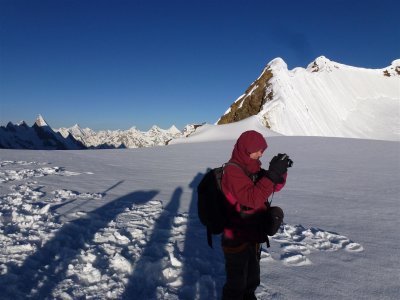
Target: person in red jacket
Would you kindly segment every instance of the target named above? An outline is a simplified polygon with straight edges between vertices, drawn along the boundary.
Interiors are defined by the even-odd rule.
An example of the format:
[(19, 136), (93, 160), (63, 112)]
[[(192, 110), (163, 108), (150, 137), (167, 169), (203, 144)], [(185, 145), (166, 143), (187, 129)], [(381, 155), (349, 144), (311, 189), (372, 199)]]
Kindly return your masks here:
[[(260, 282), (260, 242), (266, 241), (267, 235), (261, 230), (262, 226), (258, 226), (259, 219), (252, 216), (265, 216), (265, 213), (273, 213), (279, 221), (276, 226), (280, 226), (283, 216), (282, 210), (278, 207), (269, 207), (268, 198), (272, 193), (281, 189), (285, 185), (289, 157), (282, 159), (283, 155), (276, 156), (272, 159), (268, 170), (261, 169), (260, 159), (267, 148), (267, 142), (261, 134), (255, 131), (246, 131), (240, 135), (234, 147), (231, 158), (225, 166), (221, 184), (222, 188), (231, 208), (230, 222), (224, 229), (222, 237), (222, 246), (224, 253), (225, 261), (226, 281), (224, 285), (222, 298), (231, 300), (256, 299), (255, 292)], [(256, 226), (245, 226), (253, 222)], [(253, 220), (246, 223), (245, 219)]]

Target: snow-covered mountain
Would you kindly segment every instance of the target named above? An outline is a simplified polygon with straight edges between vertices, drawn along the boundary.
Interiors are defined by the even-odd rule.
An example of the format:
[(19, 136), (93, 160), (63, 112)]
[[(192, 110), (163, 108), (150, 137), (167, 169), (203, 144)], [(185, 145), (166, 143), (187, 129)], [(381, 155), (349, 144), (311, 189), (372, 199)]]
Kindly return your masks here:
[(64, 137), (70, 134), (76, 139), (82, 142), (86, 147), (103, 148), (136, 148), (165, 145), (172, 139), (183, 136), (182, 134), (174, 125), (168, 129), (162, 129), (155, 125), (149, 131), (140, 131), (134, 127), (127, 130), (113, 130), (115, 131), (108, 130), (96, 132), (88, 128), (81, 129), (78, 124), (70, 128), (61, 128), (56, 131), (61, 133)]
[(305, 68), (296, 68), (289, 71), (286, 64), (282, 59), (277, 58), (268, 63), (260, 76), (250, 86), (230, 107), (216, 124), (223, 124), (235, 122), (257, 114), (265, 126), (284, 135), (317, 136), (346, 137), (391, 140), (400, 140), (400, 59), (394, 60), (390, 66), (382, 69), (368, 69), (349, 66), (331, 61), (322, 55)]
[(88, 128), (81, 129), (78, 124), (68, 128), (52, 129), (40, 114), (32, 127), (28, 126), (25, 121), (15, 124), (10, 122), (5, 126), (0, 126), (0, 148), (18, 149), (47, 150), (60, 150), (95, 149), (135, 148), (166, 145), (172, 139), (188, 135), (194, 131), (196, 127), (195, 125), (187, 125), (183, 133), (173, 126), (166, 130), (162, 129), (155, 125), (149, 130), (144, 132), (138, 130), (134, 127), (127, 130), (117, 130), (113, 131), (109, 130), (101, 131), (97, 132)]
[[(205, 124), (187, 125), (182, 132), (174, 126), (166, 130), (154, 126), (148, 131), (141, 131), (133, 127), (127, 130), (106, 130), (97, 132), (87, 128), (81, 129), (78, 124), (70, 128), (62, 128), (54, 130), (39, 116), (34, 125), (30, 128), (24, 121), (16, 125), (9, 123), (6, 127), (0, 126), (0, 148), (35, 149), (129, 148), (135, 148), (165, 145), (172, 143), (193, 142), (203, 141), (205, 136), (217, 140), (234, 139), (238, 134), (238, 128), (260, 130), (265, 136), (278, 135), (319, 136), (360, 138), (400, 141), (400, 59), (394, 60), (390, 66), (382, 69), (368, 69), (349, 66), (334, 62), (321, 55), (304, 69), (300, 67), (290, 70), (281, 58), (277, 58), (268, 63), (261, 74), (214, 125)], [(229, 129), (220, 125), (238, 122), (243, 121), (244, 123)]]
[(40, 114), (31, 128), (23, 121), (18, 124), (14, 124), (10, 122), (4, 127), (0, 125), (0, 148), (21, 149), (27, 149), (38, 150), (42, 149), (47, 150), (73, 150), (84, 149), (86, 148), (82, 143), (78, 141), (70, 134), (63, 136), (51, 128)]

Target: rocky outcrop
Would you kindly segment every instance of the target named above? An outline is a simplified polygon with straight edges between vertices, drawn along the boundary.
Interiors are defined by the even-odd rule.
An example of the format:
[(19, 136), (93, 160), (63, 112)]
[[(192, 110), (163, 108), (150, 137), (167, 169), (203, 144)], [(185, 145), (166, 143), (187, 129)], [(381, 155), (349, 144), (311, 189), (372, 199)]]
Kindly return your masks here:
[(269, 81), (273, 75), (270, 68), (267, 66), (259, 78), (251, 84), (249, 88), (245, 92), (245, 94), (240, 97), (232, 104), (227, 112), (218, 120), (217, 125), (225, 124), (239, 121), (247, 118), (253, 115), (257, 115), (261, 110), (265, 103), (273, 98), (273, 91), (268, 87), (270, 86)]

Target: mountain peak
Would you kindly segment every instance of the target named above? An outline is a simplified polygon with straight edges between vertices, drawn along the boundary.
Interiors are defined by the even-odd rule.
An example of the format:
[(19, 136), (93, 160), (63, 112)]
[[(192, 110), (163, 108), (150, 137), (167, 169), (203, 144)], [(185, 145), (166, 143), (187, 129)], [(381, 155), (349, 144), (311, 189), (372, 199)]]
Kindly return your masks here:
[(42, 115), (39, 114), (35, 122), (35, 124), (39, 127), (41, 127), (48, 126), (47, 122), (46, 122), (42, 116)]
[(395, 67), (400, 67), (400, 59), (397, 59), (395, 60), (390, 64)]
[(391, 65), (384, 69), (383, 74), (388, 77), (395, 76), (400, 76), (400, 59), (395, 59), (391, 64)]
[(271, 65), (282, 66), (286, 66), (287, 68), (287, 64), (286, 63), (282, 58), (278, 57), (274, 59), (269, 62), (268, 65), (273, 66)]
[(391, 66), (383, 69), (370, 69), (342, 64), (331, 60), (324, 56), (319, 56), (305, 68), (299, 67), (291, 71), (286, 69), (286, 64), (282, 59), (278, 58), (271, 61), (256, 80), (252, 82), (243, 95), (239, 97), (219, 119), (216, 124), (223, 124), (237, 122), (254, 115), (260, 116), (265, 126), (276, 132), (287, 135), (326, 136), (381, 139), (386, 140), (398, 140), (398, 110), (392, 108), (397, 107), (400, 100), (398, 90), (398, 81), (400, 73), (400, 59), (394, 60)]
[(182, 132), (174, 125), (173, 125), (166, 131), (168, 131), (175, 134), (179, 134)]
[(330, 60), (324, 56), (319, 56), (312, 62), (307, 66), (307, 71), (312, 72), (328, 71), (329, 72), (333, 70), (333, 68), (339, 69), (339, 64), (336, 63)]
[(149, 131), (161, 131), (161, 128), (159, 126), (155, 125), (153, 125), (150, 129)]
[(28, 127), (27, 123), (23, 120), (20, 121), (16, 124), (19, 126), (25, 127)]

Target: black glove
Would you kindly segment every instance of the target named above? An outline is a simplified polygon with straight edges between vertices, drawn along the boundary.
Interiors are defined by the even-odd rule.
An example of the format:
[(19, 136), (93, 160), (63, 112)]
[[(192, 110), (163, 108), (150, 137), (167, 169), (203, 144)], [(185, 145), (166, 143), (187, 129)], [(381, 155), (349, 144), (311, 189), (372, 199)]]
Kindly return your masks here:
[(276, 184), (279, 183), (283, 183), (284, 181), (283, 175), (287, 172), (287, 168), (292, 166), (293, 162), (290, 160), (288, 155), (284, 154), (279, 154), (272, 158), (272, 159), (270, 163), (268, 171), (266, 173), (266, 177)]
[(259, 178), (259, 179), (266, 176), (267, 172), (267, 170), (266, 170), (262, 168), (261, 168), (259, 172), (257, 174), (257, 178)]

